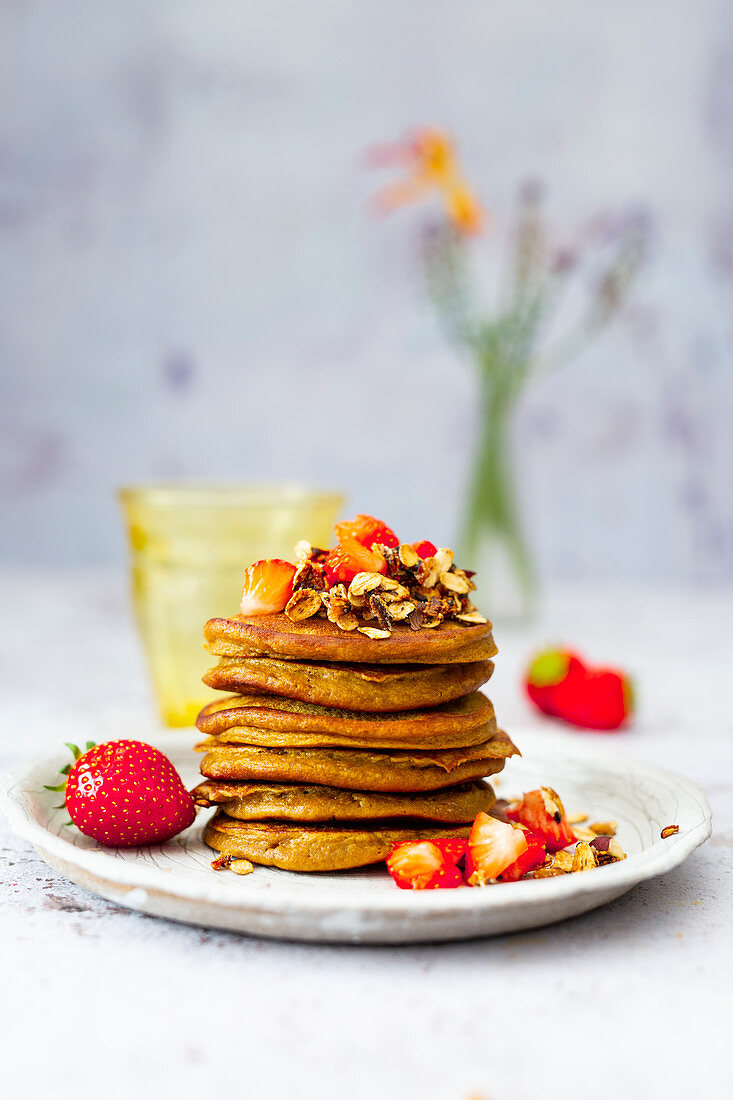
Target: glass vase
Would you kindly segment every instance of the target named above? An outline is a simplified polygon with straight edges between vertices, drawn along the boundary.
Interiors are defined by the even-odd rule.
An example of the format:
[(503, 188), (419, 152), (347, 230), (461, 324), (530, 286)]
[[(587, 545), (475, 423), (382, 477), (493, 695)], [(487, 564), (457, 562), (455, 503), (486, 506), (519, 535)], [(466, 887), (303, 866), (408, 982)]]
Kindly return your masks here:
[(521, 391), (517, 383), (517, 372), (484, 380), (480, 393), (478, 432), (470, 474), (459, 541), (460, 561), (468, 568), (476, 571), (475, 581), (477, 588), (472, 597), (478, 608), (492, 620), (506, 621), (526, 619), (534, 609), (537, 589), (534, 565), (523, 527), (517, 491), (513, 437), (514, 416)]

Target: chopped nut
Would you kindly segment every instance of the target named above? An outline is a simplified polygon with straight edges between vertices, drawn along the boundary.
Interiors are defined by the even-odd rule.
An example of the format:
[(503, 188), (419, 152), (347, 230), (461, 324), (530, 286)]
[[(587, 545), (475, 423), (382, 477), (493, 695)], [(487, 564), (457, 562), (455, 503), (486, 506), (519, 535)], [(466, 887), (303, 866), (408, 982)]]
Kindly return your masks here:
[(228, 869), (232, 861), (232, 856), (228, 855), (221, 855), (215, 859), (211, 863), (212, 870), (218, 871)]
[(590, 846), (594, 853), (597, 865), (601, 866), (625, 859), (626, 855), (618, 842), (612, 836), (600, 836), (591, 841)]
[(304, 620), (313, 616), (321, 609), (322, 603), (321, 594), (311, 589), (299, 589), (293, 593), (285, 609), (286, 616), (293, 622)]
[(229, 869), (239, 875), (246, 875), (252, 873), (254, 870), (254, 865), (249, 861), (245, 859), (231, 859), (229, 865)]
[(390, 618), (395, 621), (401, 621), (407, 618), (415, 609), (415, 604), (408, 600), (401, 600), (389, 604), (387, 611)]
[(368, 597), (368, 604), (371, 610), (378, 621), (381, 628), (384, 630), (389, 630), (389, 620), (387, 614), (387, 609), (383, 600), (373, 591)]
[(575, 825), (571, 828), (577, 840), (585, 842), (592, 841), (597, 834), (590, 828)]
[(359, 626), (358, 630), (372, 640), (380, 640), (388, 638), (391, 636), (391, 632), (392, 631), (369, 627)]
[(434, 557), (429, 557), (422, 560), (417, 575), (420, 584), (427, 589), (433, 588), (437, 584), (441, 571), (438, 566)]
[(440, 584), (454, 593), (467, 594), (470, 590), (470, 584), (465, 575), (458, 571), (456, 572), (444, 572), (440, 574)]
[(588, 827), (593, 833), (599, 836), (602, 835), (615, 836), (618, 826), (618, 822), (609, 820), (610, 821), (596, 822), (592, 822)]
[(566, 815), (566, 819), (569, 824), (577, 824), (587, 820), (588, 815), (583, 813), (577, 813), (573, 814)]
[(414, 548), (408, 544), (401, 544), (399, 547), (399, 559), (402, 565), (406, 568), (413, 568), (420, 560), (419, 556)]
[(554, 866), (554, 864), (549, 866), (542, 866), (535, 869), (532, 873), (532, 877), (536, 879), (554, 877), (566, 874), (566, 872)]
[(378, 589), (381, 585), (384, 579), (381, 574), (373, 572), (360, 572), (354, 577), (349, 586), (348, 595), (350, 599), (361, 597), (374, 590)]
[(671, 825), (666, 827), (662, 830), (660, 835), (662, 839), (665, 839), (678, 833), (679, 833), (679, 825)]
[(466, 612), (456, 615), (457, 620), (471, 624), (484, 624), (488, 622), (488, 619), (475, 610), (470, 612)]
[(570, 873), (573, 869), (573, 855), (567, 851), (561, 850), (554, 854), (552, 862), (552, 866), (557, 868), (566, 873)]
[(593, 850), (588, 843), (582, 842), (576, 845), (575, 851), (573, 856), (572, 869), (573, 872), (585, 871), (593, 869), (597, 866), (595, 855)]

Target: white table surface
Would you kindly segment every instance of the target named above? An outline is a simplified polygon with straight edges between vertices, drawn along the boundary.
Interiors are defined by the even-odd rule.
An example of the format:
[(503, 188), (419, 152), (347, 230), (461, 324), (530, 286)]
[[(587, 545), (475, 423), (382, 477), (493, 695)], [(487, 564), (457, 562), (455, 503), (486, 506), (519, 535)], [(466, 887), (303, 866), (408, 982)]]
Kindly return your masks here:
[[(529, 710), (519, 689), (519, 672), (533, 646), (566, 639), (597, 659), (624, 664), (638, 680), (639, 713), (632, 729), (617, 735), (578, 734), (685, 773), (706, 790), (714, 811), (714, 838), (677, 871), (641, 885), (608, 907), (564, 924), (518, 935), (467, 943), (390, 948), (320, 947), (249, 939), (148, 918), (96, 898), (54, 873), (0, 820), (2, 1026), (0, 1034), (3, 1097), (195, 1097), (217, 1094), (265, 1100), (380, 1097), (389, 1100), (505, 1100), (570, 1098), (723, 1096), (729, 1087), (732, 958), (733, 736), (731, 712), (733, 594), (563, 589), (550, 594), (537, 620), (528, 627), (497, 629), (500, 654), (490, 687), (498, 714), (510, 732), (543, 725)], [(149, 733), (153, 719), (142, 659), (132, 630), (123, 581), (115, 575), (6, 573), (0, 578), (2, 710), (1, 769), (61, 743)]]

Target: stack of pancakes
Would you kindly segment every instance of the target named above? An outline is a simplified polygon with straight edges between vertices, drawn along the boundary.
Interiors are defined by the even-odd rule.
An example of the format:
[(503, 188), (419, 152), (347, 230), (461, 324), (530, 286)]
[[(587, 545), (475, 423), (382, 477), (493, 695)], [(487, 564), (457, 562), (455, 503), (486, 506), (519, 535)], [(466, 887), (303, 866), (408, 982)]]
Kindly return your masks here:
[(204, 831), (204, 840), (223, 855), (296, 871), (330, 871), (366, 865), (384, 859), (395, 842), (420, 838), (465, 835), (477, 812), (491, 809), (495, 794), (485, 778), (502, 770), (506, 759), (518, 750), (497, 726), (493, 706), (477, 689), (491, 677), (496, 649), (489, 624), (464, 625), (446, 620), (435, 629), (416, 632), (406, 625), (396, 623), (390, 637), (377, 640), (339, 630), (335, 624), (319, 618), (292, 623), (284, 614), (209, 620), (204, 630), (209, 649), (220, 662), (203, 677), (208, 686), (238, 693), (211, 702), (200, 714), (196, 725), (206, 737), (201, 771), (205, 779), (193, 792), (198, 805), (219, 807)]

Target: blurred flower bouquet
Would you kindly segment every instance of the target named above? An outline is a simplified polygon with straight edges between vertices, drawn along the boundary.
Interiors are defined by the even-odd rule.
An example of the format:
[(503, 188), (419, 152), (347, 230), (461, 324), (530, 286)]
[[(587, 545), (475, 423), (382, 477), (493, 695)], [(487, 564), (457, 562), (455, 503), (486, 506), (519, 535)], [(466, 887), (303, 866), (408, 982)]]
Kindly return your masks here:
[[(478, 595), (489, 614), (525, 613), (531, 608), (535, 587), (535, 570), (519, 517), (511, 437), (514, 413), (528, 382), (567, 362), (593, 340), (617, 313), (642, 262), (648, 234), (645, 219), (638, 215), (593, 219), (582, 236), (582, 247), (564, 248), (550, 242), (542, 209), (542, 190), (537, 184), (524, 185), (519, 192), (499, 301), (494, 308), (479, 303), (471, 252), (472, 241), (483, 232), (489, 219), (462, 175), (450, 138), (439, 130), (423, 129), (404, 142), (374, 148), (371, 159), (374, 166), (401, 166), (407, 175), (378, 192), (377, 205), (384, 211), (436, 194), (441, 200), (442, 215), (424, 229), (421, 252), (428, 291), (449, 339), (473, 361), (478, 375), (479, 430), (459, 541), (460, 559), (491, 587)], [(564, 332), (554, 333), (570, 290), (579, 288), (578, 272), (594, 268), (591, 283)]]

